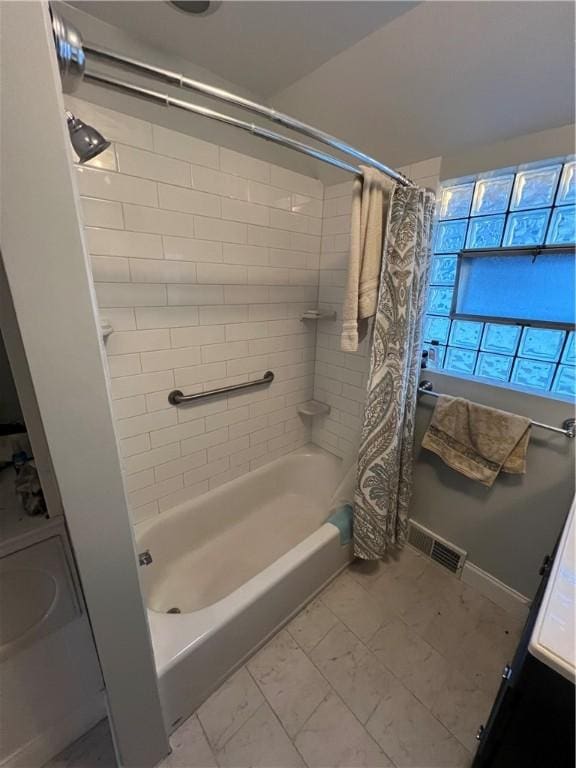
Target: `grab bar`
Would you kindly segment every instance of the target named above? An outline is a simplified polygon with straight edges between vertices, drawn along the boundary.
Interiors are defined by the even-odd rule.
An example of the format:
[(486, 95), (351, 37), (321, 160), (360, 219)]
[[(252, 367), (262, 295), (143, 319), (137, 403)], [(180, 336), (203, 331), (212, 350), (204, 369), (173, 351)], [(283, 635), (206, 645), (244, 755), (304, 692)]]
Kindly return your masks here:
[(274, 379), (274, 373), (267, 370), (261, 379), (228, 386), (210, 390), (203, 392), (190, 395), (185, 395), (179, 390), (174, 390), (169, 393), (168, 398), (168, 402), (172, 405), (177, 406), (181, 404), (193, 402), (200, 400), (227, 393), (241, 390), (271, 383)]
[[(576, 420), (572, 418), (563, 421), (561, 428), (531, 420), (531, 425), (545, 429), (554, 432), (562, 434), (571, 439), (576, 438)], [(440, 397), (440, 394), (433, 391), (433, 385), (431, 381), (427, 380), (422, 380), (419, 384), (418, 389), (418, 393), (422, 395), (427, 395), (436, 398)]]

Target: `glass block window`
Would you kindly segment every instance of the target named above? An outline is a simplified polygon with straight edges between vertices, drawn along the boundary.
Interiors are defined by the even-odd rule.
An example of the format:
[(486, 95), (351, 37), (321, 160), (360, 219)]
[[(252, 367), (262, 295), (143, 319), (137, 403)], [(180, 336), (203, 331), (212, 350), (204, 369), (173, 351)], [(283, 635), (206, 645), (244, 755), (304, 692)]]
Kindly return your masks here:
[(554, 362), (558, 361), (564, 344), (566, 333), (560, 330), (531, 327), (526, 327), (523, 332), (518, 353), (519, 357), (525, 357), (535, 359), (548, 360)]
[(475, 349), (479, 349), (483, 328), (483, 323), (460, 320), (454, 320), (452, 323), (449, 342), (451, 346)]
[(558, 245), (574, 243), (576, 240), (576, 206), (565, 206), (556, 208), (553, 212), (551, 222), (546, 240), (547, 244)]
[(457, 263), (457, 255), (451, 256), (438, 256), (433, 259), (431, 271), (431, 284), (438, 285), (447, 285), (452, 286), (455, 282)]
[(505, 382), (509, 381), (513, 361), (512, 357), (484, 352), (481, 352), (478, 357), (478, 361), (475, 372), (477, 376)]
[[(556, 161), (500, 171), (446, 183), (439, 196), (426, 315), (424, 322), (424, 348), (429, 351), (428, 366), (439, 370), (519, 386), (530, 391), (576, 398), (576, 340), (574, 322), (576, 267), (573, 249), (576, 238), (576, 159), (570, 158), (566, 162)], [(458, 258), (460, 250), (538, 247), (543, 245), (556, 247), (556, 251), (534, 258), (524, 255), (512, 256), (496, 251), (483, 259), (475, 255)], [(477, 320), (451, 316), (453, 312), (462, 315), (483, 315)], [(476, 308), (474, 312), (463, 311), (460, 306), (463, 301)], [(510, 271), (510, 259), (515, 259), (514, 272)], [(566, 252), (558, 253), (558, 247), (567, 246)], [(467, 269), (474, 280), (467, 280)], [(526, 318), (517, 322), (509, 318)], [(458, 283), (457, 297), (454, 287)]]
[(514, 210), (536, 208), (543, 206), (551, 206), (553, 202), (559, 177), (562, 170), (562, 165), (553, 165), (551, 166), (518, 172), (516, 175), (510, 208)]
[(557, 369), (554, 380), (553, 389), (555, 393), (569, 396), (573, 394), (576, 388), (576, 369), (574, 366), (560, 365)]
[(447, 221), (439, 222), (436, 227), (435, 252), (439, 254), (457, 252), (463, 248), (465, 240), (468, 221), (464, 220), (462, 221)]
[(562, 362), (568, 365), (576, 366), (576, 335), (574, 331), (571, 331), (568, 337), (567, 343), (565, 344), (564, 351), (562, 357)]
[(474, 373), (477, 355), (475, 351), (453, 347), (448, 347), (445, 356), (444, 369), (451, 371), (469, 374)]
[(515, 361), (511, 380), (515, 383), (527, 388), (543, 391), (549, 390), (551, 385), (554, 373), (555, 367), (552, 363), (548, 363), (525, 359), (517, 358)]
[(425, 342), (423, 346), (424, 350), (428, 351), (428, 360), (427, 367), (432, 369), (441, 370), (444, 364), (446, 349), (445, 345), (430, 344)]
[(502, 246), (508, 247), (519, 246), (519, 247), (537, 245), (543, 243), (550, 213), (549, 209), (541, 209), (532, 211), (518, 211), (509, 214)]
[(447, 343), (450, 329), (450, 319), (447, 317), (428, 315), (426, 318), (424, 328), (424, 341), (432, 342), (434, 340), (443, 344)]
[(498, 215), (496, 216), (485, 216), (471, 219), (468, 229), (466, 244), (466, 248), (484, 248), (499, 247), (502, 240), (502, 234), (504, 229), (505, 215)]
[(473, 319), (513, 321), (531, 323), (559, 323), (569, 325), (576, 321), (576, 307), (574, 303), (574, 292), (568, 288), (576, 283), (576, 265), (573, 253), (567, 246), (557, 253), (547, 252), (534, 257), (534, 252), (517, 251), (515, 255), (503, 254), (500, 249), (477, 255), (471, 250), (461, 257), (457, 285), (457, 294), (453, 309), (455, 315)]
[(516, 352), (521, 333), (521, 327), (516, 325), (506, 325), (502, 324), (486, 323), (485, 325), (481, 347), (482, 350), (502, 354), (514, 355)]

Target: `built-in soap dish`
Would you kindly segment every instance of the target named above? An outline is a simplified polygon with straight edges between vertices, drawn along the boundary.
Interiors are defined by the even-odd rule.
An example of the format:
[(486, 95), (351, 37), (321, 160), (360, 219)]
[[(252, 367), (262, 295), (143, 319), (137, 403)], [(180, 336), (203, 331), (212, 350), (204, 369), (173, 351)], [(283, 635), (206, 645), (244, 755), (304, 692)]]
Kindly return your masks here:
[(337, 315), (336, 311), (325, 310), (319, 309), (309, 309), (304, 312), (301, 317), (302, 320), (335, 320)]
[(298, 406), (297, 410), (300, 414), (313, 417), (313, 416), (326, 415), (330, 413), (331, 408), (328, 404), (313, 400), (311, 400)]

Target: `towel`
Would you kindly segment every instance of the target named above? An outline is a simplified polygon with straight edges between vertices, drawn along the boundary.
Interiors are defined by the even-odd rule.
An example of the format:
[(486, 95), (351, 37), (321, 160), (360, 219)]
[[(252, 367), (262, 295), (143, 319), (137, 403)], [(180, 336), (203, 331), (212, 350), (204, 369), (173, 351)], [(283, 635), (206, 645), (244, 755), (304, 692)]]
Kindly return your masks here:
[(526, 454), (530, 433), (530, 420), (524, 417), (473, 403), (463, 399), (439, 396), (431, 422), (422, 442), (422, 446), (435, 453), (449, 466), (462, 474), (487, 486), (492, 486), (500, 471), (512, 474), (524, 474), (526, 470)]
[(351, 240), (347, 281), (344, 298), (342, 318), (341, 350), (351, 352), (356, 351), (361, 340), (367, 335), (368, 318), (374, 315), (376, 311), (383, 245), (385, 237), (390, 199), (395, 186), (391, 179), (375, 169), (361, 166), (363, 176), (355, 178), (352, 195)]

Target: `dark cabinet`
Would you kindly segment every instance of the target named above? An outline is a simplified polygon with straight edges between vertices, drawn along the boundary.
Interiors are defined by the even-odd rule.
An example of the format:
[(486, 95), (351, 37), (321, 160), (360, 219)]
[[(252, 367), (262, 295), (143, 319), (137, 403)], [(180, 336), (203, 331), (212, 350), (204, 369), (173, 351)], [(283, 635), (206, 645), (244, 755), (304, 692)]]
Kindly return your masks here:
[(575, 744), (575, 693), (573, 684), (530, 654), (528, 648), (533, 629), (544, 594), (553, 561), (553, 557), (546, 557), (540, 570), (542, 580), (534, 600), (513, 660), (504, 668), (500, 687), (487, 722), (479, 729), (478, 736), (479, 744), (472, 768), (574, 768)]

